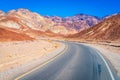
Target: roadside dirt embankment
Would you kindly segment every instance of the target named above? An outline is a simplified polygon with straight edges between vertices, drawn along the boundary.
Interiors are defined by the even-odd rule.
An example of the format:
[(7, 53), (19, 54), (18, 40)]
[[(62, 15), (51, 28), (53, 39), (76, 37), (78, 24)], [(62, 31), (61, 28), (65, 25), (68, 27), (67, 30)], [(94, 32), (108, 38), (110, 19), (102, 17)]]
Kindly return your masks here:
[(101, 52), (104, 57), (106, 57), (113, 66), (115, 69), (117, 73), (119, 78), (120, 78), (120, 63), (119, 65), (120, 59), (120, 47), (119, 43), (115, 44), (116, 43), (108, 43), (110, 44), (106, 43), (90, 43), (92, 44), (88, 43), (86, 44), (88, 45), (95, 48)]
[(3, 80), (12, 80), (16, 77), (32, 69), (48, 60), (53, 57), (60, 53), (60, 52), (64, 50), (65, 46), (64, 44), (56, 42), (54, 42), (50, 40), (37, 40), (33, 41), (28, 41), (12, 42), (1, 42), (0, 45), (0, 79)]

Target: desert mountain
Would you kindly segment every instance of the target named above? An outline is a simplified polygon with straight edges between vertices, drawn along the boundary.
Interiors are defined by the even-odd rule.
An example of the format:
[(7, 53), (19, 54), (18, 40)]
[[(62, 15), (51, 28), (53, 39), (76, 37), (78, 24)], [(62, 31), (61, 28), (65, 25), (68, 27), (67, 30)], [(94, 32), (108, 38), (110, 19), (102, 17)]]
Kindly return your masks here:
[(0, 26), (2, 26), (13, 29), (14, 30), (17, 32), (20, 32), (30, 36), (30, 37), (43, 36), (54, 36), (65, 35), (65, 36), (69, 34), (74, 34), (80, 32), (80, 31), (90, 27), (98, 23), (100, 20), (95, 17), (90, 16), (82, 14), (76, 15), (72, 17), (69, 17), (63, 18), (55, 16), (51, 17), (47, 16), (49, 17), (42, 16), (37, 13), (29, 11), (30, 10), (24, 9), (19, 9), (17, 10), (10, 10), (10, 11), (6, 13), (2, 11), (0, 11)]
[(101, 22), (93, 27), (86, 29), (74, 35), (73, 35), (69, 37), (76, 38), (87, 40), (91, 40), (106, 41), (120, 41), (120, 14), (115, 14), (117, 15), (112, 15), (110, 18), (110, 16), (107, 18), (106, 18)]
[[(6, 13), (5, 13), (2, 11), (0, 11), (0, 23), (1, 33), (2, 31), (1, 37), (3, 36), (2, 33), (3, 34), (2, 30), (4, 31), (4, 35), (5, 34), (9, 33), (19, 35), (21, 36), (24, 35), (30, 38), (30, 37), (34, 38), (40, 36), (48, 36), (52, 37), (59, 36), (65, 37), (66, 36), (73, 38), (77, 38), (91, 40), (120, 40), (120, 20), (120, 14), (118, 14), (107, 17), (102, 21), (98, 18), (96, 17), (83, 14), (79, 14), (75, 15), (76, 16), (62, 18), (57, 16), (42, 16), (37, 13), (29, 11), (30, 10), (24, 9), (20, 9), (16, 10), (12, 10)], [(95, 27), (92, 27), (93, 26)]]
[[(20, 31), (27, 33), (29, 36), (29, 34), (31, 35), (32, 33), (32, 36), (36, 35), (37, 32), (38, 34), (38, 35), (42, 33), (46, 34), (47, 31), (48, 33), (48, 31), (52, 33), (61, 34), (65, 34), (63, 35), (68, 34), (71, 32), (72, 34), (72, 32), (68, 30), (63, 26), (57, 26), (54, 22), (49, 19), (45, 18), (37, 13), (29, 11), (30, 10), (24, 9), (19, 9), (17, 10), (12, 10), (5, 14), (4, 12), (0, 11), (0, 25), (3, 26), (19, 30)], [(34, 33), (35, 31), (35, 35)]]
[(100, 21), (100, 19), (96, 17), (87, 15), (85, 14), (77, 14), (77, 15), (70, 17), (64, 17), (64, 18), (56, 16), (45, 16), (45, 17), (50, 19), (54, 22), (55, 22), (56, 25), (63, 26), (68, 30), (75, 30), (77, 34), (77, 32), (81, 32), (80, 31), (93, 26), (99, 23)]
[[(36, 13), (30, 12), (29, 10), (25, 9), (19, 9), (17, 10), (12, 10), (5, 14), (0, 16), (0, 25), (5, 27), (7, 28), (11, 28), (11, 30), (13, 29), (15, 31), (19, 32), (24, 33), (32, 37), (35, 37), (37, 35), (43, 35), (45, 31), (49, 29), (51, 25), (52, 27), (54, 23), (48, 19), (43, 18), (43, 17)], [(2, 11), (1, 14), (3, 13)]]

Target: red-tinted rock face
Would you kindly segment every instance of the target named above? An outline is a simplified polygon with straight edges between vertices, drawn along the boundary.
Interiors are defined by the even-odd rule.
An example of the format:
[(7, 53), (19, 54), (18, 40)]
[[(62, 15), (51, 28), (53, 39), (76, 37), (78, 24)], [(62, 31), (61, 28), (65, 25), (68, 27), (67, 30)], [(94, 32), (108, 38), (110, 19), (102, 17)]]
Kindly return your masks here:
[(34, 39), (29, 36), (23, 33), (15, 32), (14, 30), (10, 30), (4, 27), (1, 27), (0, 25), (0, 41), (17, 41), (28, 40), (32, 40)]

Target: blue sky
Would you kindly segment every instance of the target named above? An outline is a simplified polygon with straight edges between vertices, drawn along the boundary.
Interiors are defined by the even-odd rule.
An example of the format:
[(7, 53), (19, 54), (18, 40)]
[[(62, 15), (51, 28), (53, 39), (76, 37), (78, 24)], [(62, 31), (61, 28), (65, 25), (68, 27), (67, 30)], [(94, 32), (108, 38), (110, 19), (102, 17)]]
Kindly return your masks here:
[(82, 13), (96, 16), (101, 17), (115, 13), (120, 12), (120, 0), (1, 0), (0, 3), (0, 10), (2, 10), (6, 12), (13, 9), (24, 8), (26, 8), (34, 12), (37, 12), (42, 15), (50, 15), (50, 16), (54, 15), (64, 17), (68, 16), (72, 16), (76, 14)]

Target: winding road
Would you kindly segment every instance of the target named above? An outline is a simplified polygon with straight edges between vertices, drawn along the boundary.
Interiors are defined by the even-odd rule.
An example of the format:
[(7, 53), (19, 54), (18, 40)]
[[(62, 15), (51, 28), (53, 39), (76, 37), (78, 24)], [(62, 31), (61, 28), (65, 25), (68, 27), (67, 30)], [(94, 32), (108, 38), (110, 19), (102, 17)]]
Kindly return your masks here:
[(108, 61), (104, 58), (103, 57), (100, 53), (100, 52), (95, 49), (85, 45), (76, 43), (68, 42), (64, 42), (67, 46), (67, 47), (62, 55), (59, 56), (50, 62), (38, 69), (33, 71), (32, 72), (28, 74), (23, 76), (16, 79), (14, 80), (119, 80), (114, 70)]

